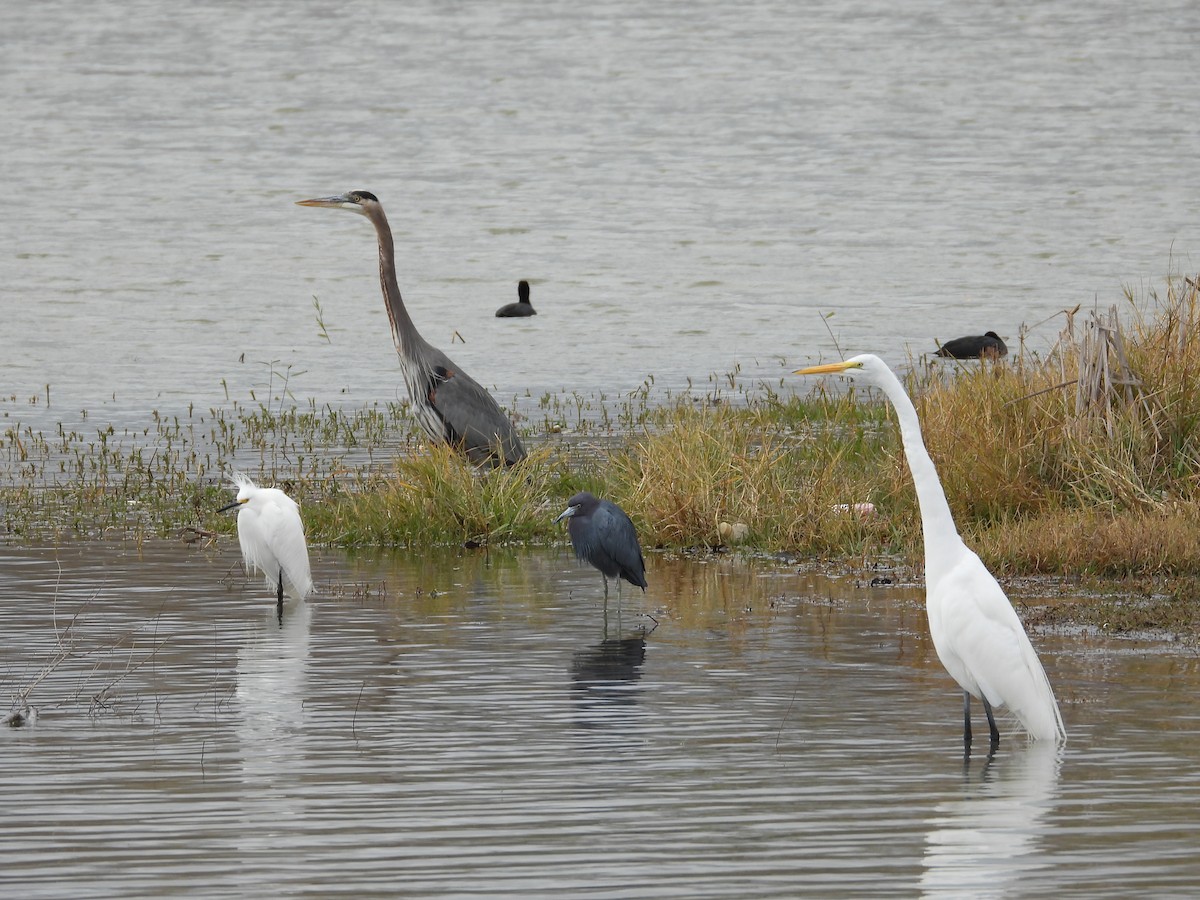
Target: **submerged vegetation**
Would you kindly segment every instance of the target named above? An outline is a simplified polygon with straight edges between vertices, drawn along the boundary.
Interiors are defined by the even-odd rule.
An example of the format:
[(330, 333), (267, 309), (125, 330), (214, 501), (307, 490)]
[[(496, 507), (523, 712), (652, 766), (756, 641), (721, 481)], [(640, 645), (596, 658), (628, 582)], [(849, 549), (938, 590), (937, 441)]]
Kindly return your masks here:
[[(443, 448), (424, 448), (404, 403), (353, 410), (258, 401), (153, 419), (141, 429), (66, 427), (49, 434), (13, 423), (0, 432), (0, 528), (15, 538), (31, 540), (62, 533), (130, 539), (232, 532), (233, 520), (214, 513), (229, 498), (228, 475), (234, 467), (285, 488), (302, 504), (310, 541), (347, 546), (562, 541), (553, 520), (566, 498), (582, 488), (612, 499), (631, 514), (647, 547), (714, 547), (735, 541), (750, 549), (788, 552), (804, 558), (870, 561), (881, 556), (916, 564), (921, 558), (920, 518), (896, 429), (883, 399), (838, 382), (790, 377), (737, 394), (732, 374), (727, 383), (652, 403), (651, 384), (627, 397), (542, 397), (542, 421), (523, 422), (534, 451), (520, 467), (481, 473)], [(1064, 312), (1059, 341), (1041, 356), (1022, 348), (1004, 360), (964, 363), (914, 361), (906, 380), (960, 529), (989, 565), (1007, 574), (1184, 575), (1200, 568), (1200, 343), (1200, 300), (1195, 279), (1170, 278), (1162, 293), (1129, 294), (1123, 309)]]

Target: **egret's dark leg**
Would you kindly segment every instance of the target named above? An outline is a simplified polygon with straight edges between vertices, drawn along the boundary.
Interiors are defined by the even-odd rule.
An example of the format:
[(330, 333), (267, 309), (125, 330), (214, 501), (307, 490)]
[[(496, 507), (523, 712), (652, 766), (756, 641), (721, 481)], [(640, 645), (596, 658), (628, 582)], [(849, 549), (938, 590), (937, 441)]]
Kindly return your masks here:
[(284, 595), (283, 590), (282, 569), (280, 569), (278, 579), (277, 606), (277, 617), (279, 625), (282, 626), (283, 616), (283, 601)]
[(1000, 734), (994, 720), (993, 711), (990, 704), (987, 699), (983, 696), (982, 701), (989, 725), (991, 747), (993, 751), (999, 745), (1000, 739)]
[(964, 713), (964, 729), (963, 738), (964, 744), (968, 749), (972, 741), (972, 732), (970, 710), (970, 704), (971, 696), (969, 692), (964, 690), (964, 703), (963, 707)]

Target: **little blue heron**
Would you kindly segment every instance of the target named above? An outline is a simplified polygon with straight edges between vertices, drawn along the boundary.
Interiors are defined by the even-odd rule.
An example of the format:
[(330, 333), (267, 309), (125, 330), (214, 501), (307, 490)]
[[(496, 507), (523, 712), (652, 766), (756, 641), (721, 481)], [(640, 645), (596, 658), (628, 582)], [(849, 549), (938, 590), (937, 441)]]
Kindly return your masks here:
[(598, 499), (589, 492), (581, 492), (571, 498), (566, 509), (556, 518), (556, 522), (568, 517), (568, 531), (577, 558), (590, 564), (601, 572), (604, 578), (605, 599), (608, 595), (608, 577), (617, 578), (618, 602), (620, 599), (620, 583), (623, 579), (645, 590), (647, 586), (643, 557), (632, 521), (622, 509), (610, 501)]
[(1003, 340), (993, 331), (988, 331), (984, 335), (960, 337), (946, 342), (937, 350), (935, 355), (944, 358), (964, 359), (985, 358), (994, 359), (1008, 355), (1008, 350)]
[(431, 440), (448, 444), (477, 464), (514, 465), (527, 455), (511, 422), (490, 394), (444, 354), (421, 337), (407, 311), (398, 287), (393, 236), (382, 206), (375, 195), (366, 191), (351, 191), (334, 197), (297, 201), (298, 205), (349, 210), (364, 216), (374, 224), (377, 233), (381, 286), (404, 379), (409, 392), (415, 417)]
[(799, 369), (795, 374), (811, 375), (841, 373), (859, 377), (883, 391), (897, 413), (905, 455), (915, 486), (923, 528), (927, 614), (934, 647), (945, 668), (964, 691), (964, 747), (968, 754), (971, 742), (970, 697), (981, 699), (987, 717), (993, 750), (1001, 738), (993, 717), (993, 707), (1008, 706), (1033, 740), (1065, 740), (1065, 729), (1050, 682), (1021, 622), (1000, 585), (958, 533), (940, 479), (924, 444), (916, 410), (898, 378), (880, 358), (866, 353), (842, 362)]
[(313, 589), (303, 525), (297, 504), (280, 489), (257, 487), (246, 475), (235, 473), (232, 480), (238, 491), (236, 501), (221, 508), (218, 513), (239, 507), (237, 518), (238, 535), (244, 563), (248, 569), (258, 570), (264, 574), (269, 588), (277, 593), (277, 615), (282, 624), (284, 594), (302, 602)]
[(521, 280), (518, 284), (518, 302), (505, 305), (496, 311), (495, 317), (524, 317), (536, 315), (536, 311), (532, 306), (530, 300), (530, 288), (527, 281)]

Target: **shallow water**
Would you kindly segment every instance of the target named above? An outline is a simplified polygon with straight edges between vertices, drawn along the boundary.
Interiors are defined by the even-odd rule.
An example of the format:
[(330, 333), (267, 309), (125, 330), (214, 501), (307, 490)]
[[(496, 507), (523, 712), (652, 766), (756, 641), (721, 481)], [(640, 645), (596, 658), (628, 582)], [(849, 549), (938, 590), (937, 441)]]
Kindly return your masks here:
[(1196, 654), (1175, 645), (1056, 634), (1033, 635), (1064, 709), (1070, 740), (1062, 749), (1024, 745), (1002, 721), (1005, 738), (995, 759), (961, 759), (959, 694), (932, 654), (916, 586), (873, 587), (806, 574), (776, 563), (651, 556), (648, 594), (628, 592), (605, 613), (599, 577), (561, 552), (344, 555), (323, 549), (314, 560), (317, 597), (287, 610), (281, 627), (263, 584), (242, 577), (234, 543), (217, 546), (84, 544), (0, 550), (4, 692), (11, 697), (29, 686), (38, 722), (0, 733), (0, 887), (22, 897), (200, 894), (208, 896), (855, 896), (881, 891), (908, 896), (1113, 896), (1186, 894), (1200, 884), (1194, 812), (1200, 799)]
[[(777, 380), (815, 356), (875, 350), (895, 365), (952, 337), (995, 329), (1013, 344), (1026, 323), (1034, 350), (1049, 347), (1063, 323), (1059, 310), (1119, 301), (1123, 285), (1156, 286), (1172, 265), (1194, 275), (1200, 232), (1190, 199), (1200, 195), (1200, 100), (1187, 67), (1200, 25), (1200, 6), (1189, 2), (1053, 3), (954, 8), (940, 2), (682, 3), (403, 2), (200, 4), (44, 2), (8, 5), (0, 35), (0, 164), (11, 187), (0, 229), (0, 415), (48, 428), (57, 420), (142, 425), (153, 407), (167, 414), (257, 397), (360, 406), (405, 397), (378, 290), (373, 234), (357, 216), (293, 206), (294, 200), (365, 187), (382, 197), (397, 235), (401, 287), (423, 334), (506, 402), (532, 407), (545, 392), (619, 395), (654, 375), (656, 388), (678, 388), (741, 367), (744, 376)], [(532, 281), (536, 318), (498, 321), (492, 311), (514, 299), (519, 277)]]

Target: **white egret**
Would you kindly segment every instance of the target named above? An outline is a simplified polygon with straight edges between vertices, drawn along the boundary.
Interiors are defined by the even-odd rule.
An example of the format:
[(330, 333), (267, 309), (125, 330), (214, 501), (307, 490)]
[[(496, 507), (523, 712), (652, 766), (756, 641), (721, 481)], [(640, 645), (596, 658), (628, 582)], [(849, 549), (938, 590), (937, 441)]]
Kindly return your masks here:
[(918, 497), (924, 537), (927, 616), (935, 649), (945, 668), (964, 690), (964, 744), (971, 743), (970, 697), (981, 699), (987, 716), (993, 748), (1000, 742), (992, 707), (1008, 706), (1033, 740), (1065, 740), (1065, 730), (1049, 680), (1021, 622), (998, 582), (959, 536), (937, 472), (925, 446), (915, 408), (897, 377), (880, 358), (867, 353), (842, 362), (798, 369), (795, 374), (853, 373), (882, 390), (892, 403), (898, 417), (903, 445)]
[(233, 482), (238, 491), (236, 500), (218, 511), (239, 508), (237, 523), (240, 546), (246, 568), (263, 572), (269, 589), (276, 592), (278, 617), (282, 623), (284, 593), (296, 600), (304, 600), (313, 588), (304, 530), (298, 506), (288, 495), (279, 489), (257, 487), (245, 474), (233, 473)]

